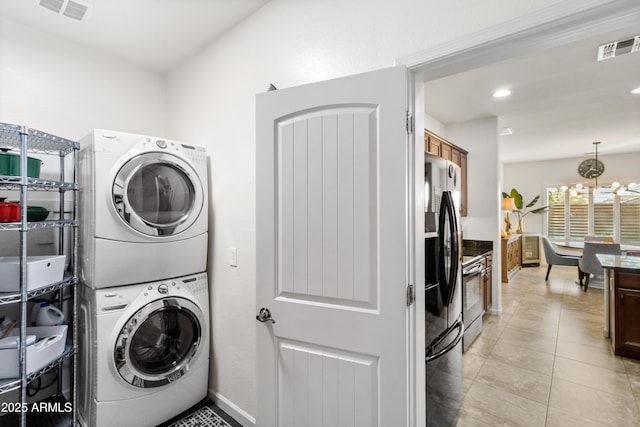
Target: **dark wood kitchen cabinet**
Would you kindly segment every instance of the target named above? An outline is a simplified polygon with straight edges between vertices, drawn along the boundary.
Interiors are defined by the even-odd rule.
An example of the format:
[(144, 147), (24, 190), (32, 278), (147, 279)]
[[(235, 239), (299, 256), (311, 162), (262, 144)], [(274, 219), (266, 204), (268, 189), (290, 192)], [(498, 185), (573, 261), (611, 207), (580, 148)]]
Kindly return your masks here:
[(425, 131), (424, 137), (425, 151), (436, 156), (441, 157), (441, 140), (433, 135), (432, 135)]
[(442, 143), (441, 146), (440, 157), (441, 157), (447, 160), (452, 161), (452, 146), (446, 143)]
[(614, 312), (614, 332), (613, 336), (614, 354), (639, 359), (640, 358), (640, 273), (636, 273), (616, 271), (614, 278), (613, 302)]
[(424, 134), (424, 151), (431, 154), (445, 159), (451, 161), (460, 167), (461, 171), (460, 181), (461, 183), (461, 197), (460, 216), (467, 216), (467, 158), (468, 152), (452, 143), (425, 129)]
[(484, 268), (481, 274), (481, 282), (483, 289), (483, 313), (485, 313), (491, 308), (492, 304), (492, 253), (490, 252), (485, 255), (484, 261), (483, 259)]
[(467, 216), (467, 208), (468, 204), (467, 193), (468, 193), (467, 186), (467, 153), (461, 151), (460, 156), (461, 178), (461, 207), (460, 213), (463, 217)]

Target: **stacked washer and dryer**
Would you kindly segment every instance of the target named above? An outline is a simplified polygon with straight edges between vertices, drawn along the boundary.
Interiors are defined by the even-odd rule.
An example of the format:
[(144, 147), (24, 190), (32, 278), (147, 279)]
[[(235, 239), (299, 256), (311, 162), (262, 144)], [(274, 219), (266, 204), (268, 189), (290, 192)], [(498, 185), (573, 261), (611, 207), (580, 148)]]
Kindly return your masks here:
[(210, 323), (208, 288), (206, 269), (208, 240), (207, 164), (205, 149), (161, 138), (103, 130), (95, 130), (82, 139), (79, 163), (80, 205), (79, 214), (80, 225), (79, 260), (81, 287), (79, 320), (80, 326), (78, 388), (79, 413), (81, 422), (90, 427), (113, 426), (153, 426), (173, 417), (206, 397), (208, 384)]

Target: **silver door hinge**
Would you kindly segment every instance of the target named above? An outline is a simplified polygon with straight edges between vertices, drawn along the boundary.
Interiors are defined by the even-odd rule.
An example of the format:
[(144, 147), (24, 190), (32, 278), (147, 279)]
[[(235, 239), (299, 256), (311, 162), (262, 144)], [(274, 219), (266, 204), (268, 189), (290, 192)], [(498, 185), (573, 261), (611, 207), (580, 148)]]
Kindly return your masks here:
[(406, 129), (408, 134), (413, 134), (414, 130), (414, 120), (413, 116), (411, 112), (407, 111), (406, 114)]
[(407, 306), (411, 306), (415, 301), (415, 288), (413, 284), (409, 284), (407, 285), (406, 294), (406, 302)]

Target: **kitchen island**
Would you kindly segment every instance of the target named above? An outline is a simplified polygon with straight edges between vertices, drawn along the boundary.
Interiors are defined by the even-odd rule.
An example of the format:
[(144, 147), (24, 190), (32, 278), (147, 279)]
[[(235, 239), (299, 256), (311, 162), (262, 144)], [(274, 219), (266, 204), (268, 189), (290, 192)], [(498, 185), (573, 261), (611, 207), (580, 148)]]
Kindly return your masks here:
[(598, 254), (597, 256), (605, 271), (604, 281), (605, 285), (605, 321), (604, 334), (611, 338), (615, 354), (640, 360), (640, 257), (636, 256), (622, 255), (623, 256)]

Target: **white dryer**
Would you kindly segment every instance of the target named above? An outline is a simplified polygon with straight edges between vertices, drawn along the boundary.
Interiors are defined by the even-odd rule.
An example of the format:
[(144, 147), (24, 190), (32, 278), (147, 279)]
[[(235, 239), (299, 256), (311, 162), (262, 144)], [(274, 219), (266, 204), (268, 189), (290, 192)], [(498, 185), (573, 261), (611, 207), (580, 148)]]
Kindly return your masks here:
[(84, 286), (80, 286), (78, 400), (80, 421), (90, 427), (132, 427), (155, 426), (181, 413), (207, 396), (209, 364), (209, 307), (206, 273), (201, 273), (168, 280), (96, 290)]
[(79, 163), (80, 276), (83, 283), (95, 289), (144, 282), (205, 271), (208, 241), (208, 184), (207, 162), (205, 149), (175, 141), (148, 136), (96, 129), (81, 140)]

